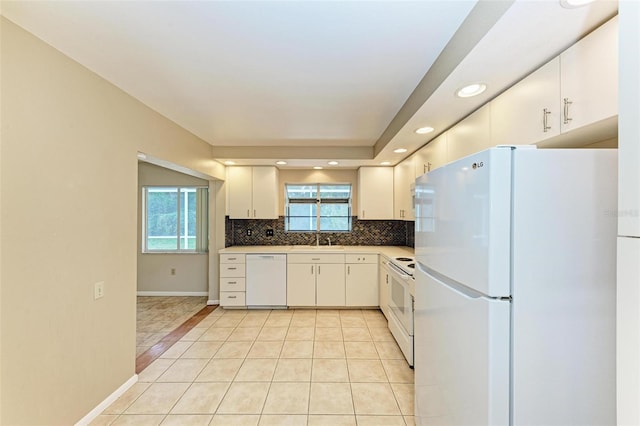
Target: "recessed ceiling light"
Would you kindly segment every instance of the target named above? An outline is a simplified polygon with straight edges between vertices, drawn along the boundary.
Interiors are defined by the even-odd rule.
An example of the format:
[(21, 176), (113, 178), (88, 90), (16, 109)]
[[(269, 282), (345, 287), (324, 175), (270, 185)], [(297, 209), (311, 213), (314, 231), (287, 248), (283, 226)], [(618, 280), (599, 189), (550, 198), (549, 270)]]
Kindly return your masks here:
[(285, 161), (279, 160), (281, 161), (276, 161), (276, 164), (279, 165), (285, 165), (288, 163)]
[(337, 161), (329, 161), (328, 164), (334, 166), (339, 164), (339, 162)]
[(474, 83), (461, 88), (456, 92), (457, 97), (465, 98), (475, 96), (480, 94), (485, 91), (487, 86), (482, 83)]
[(402, 148), (398, 148), (393, 151), (395, 153), (403, 153), (407, 152), (407, 149)]
[(428, 127), (422, 127), (415, 130), (415, 133), (420, 134), (426, 134), (431, 132), (434, 131), (434, 128), (430, 127), (426, 126)]
[(384, 161), (379, 164), (383, 165), (388, 165), (392, 164), (388, 161)]
[(595, 0), (560, 0), (560, 5), (565, 8), (569, 8), (569, 9), (581, 7), (593, 2)]
[(314, 166), (313, 169), (317, 170), (321, 170), (324, 168), (320, 166)]
[(230, 161), (225, 161), (224, 164), (227, 165), (233, 165), (237, 164), (233, 161), (232, 161), (228, 160)]

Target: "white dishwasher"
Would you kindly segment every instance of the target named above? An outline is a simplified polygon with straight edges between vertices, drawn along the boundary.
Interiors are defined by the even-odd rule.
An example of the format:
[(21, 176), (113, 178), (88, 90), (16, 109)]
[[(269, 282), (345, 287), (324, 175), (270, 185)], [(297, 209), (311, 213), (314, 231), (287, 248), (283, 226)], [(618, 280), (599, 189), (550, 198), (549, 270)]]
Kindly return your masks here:
[(287, 307), (286, 297), (287, 273), (286, 254), (246, 254), (246, 305), (249, 307)]

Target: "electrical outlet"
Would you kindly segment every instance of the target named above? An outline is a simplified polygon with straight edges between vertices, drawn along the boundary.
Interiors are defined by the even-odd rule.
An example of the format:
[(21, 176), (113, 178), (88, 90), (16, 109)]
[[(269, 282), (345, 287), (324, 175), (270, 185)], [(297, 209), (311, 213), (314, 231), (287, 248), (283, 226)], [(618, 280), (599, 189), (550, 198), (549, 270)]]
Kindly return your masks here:
[(246, 231), (246, 235), (248, 236), (252, 236), (252, 229), (247, 229)]
[(176, 275), (176, 270), (175, 268), (171, 268), (171, 275)]
[(269, 237), (273, 237), (274, 235), (274, 230), (272, 229), (267, 229), (266, 232), (266, 236)]
[(102, 281), (94, 284), (94, 300), (96, 300), (103, 297), (104, 295), (104, 281)]

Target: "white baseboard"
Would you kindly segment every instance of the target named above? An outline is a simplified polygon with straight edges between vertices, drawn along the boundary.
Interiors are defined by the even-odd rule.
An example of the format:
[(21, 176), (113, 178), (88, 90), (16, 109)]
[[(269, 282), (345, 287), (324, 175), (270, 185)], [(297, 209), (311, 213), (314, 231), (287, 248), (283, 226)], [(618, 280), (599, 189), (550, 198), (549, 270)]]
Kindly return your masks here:
[(193, 292), (175, 291), (177, 292), (169, 291), (137, 291), (137, 296), (208, 296), (208, 292), (205, 291), (201, 292)]
[(139, 375), (135, 374), (123, 384), (92, 410), (74, 425), (76, 426), (84, 426), (88, 425), (97, 417), (108, 407), (127, 391), (130, 387), (134, 385), (138, 380), (138, 376)]
[(211, 299), (207, 301), (207, 305), (211, 306), (212, 305), (219, 305), (219, 300), (211, 300)]

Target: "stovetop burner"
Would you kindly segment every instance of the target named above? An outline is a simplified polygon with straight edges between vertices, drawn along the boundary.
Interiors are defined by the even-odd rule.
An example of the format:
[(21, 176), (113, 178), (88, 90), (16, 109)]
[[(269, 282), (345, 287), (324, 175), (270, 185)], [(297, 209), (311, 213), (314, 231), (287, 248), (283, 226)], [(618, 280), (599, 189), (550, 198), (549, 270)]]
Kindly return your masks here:
[(415, 269), (415, 263), (411, 263), (406, 266), (409, 268)]
[(404, 257), (396, 257), (395, 260), (406, 262), (410, 262), (414, 260), (412, 258)]

